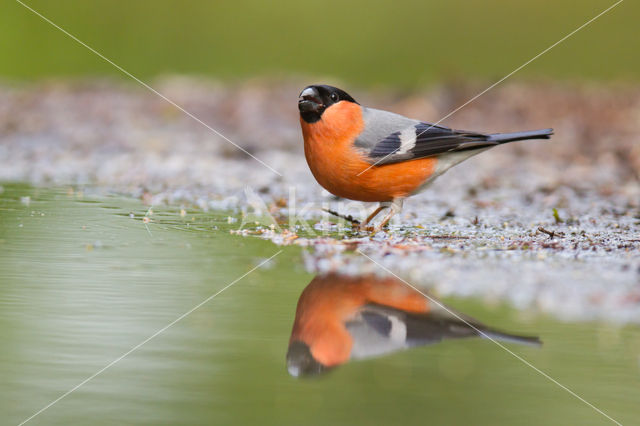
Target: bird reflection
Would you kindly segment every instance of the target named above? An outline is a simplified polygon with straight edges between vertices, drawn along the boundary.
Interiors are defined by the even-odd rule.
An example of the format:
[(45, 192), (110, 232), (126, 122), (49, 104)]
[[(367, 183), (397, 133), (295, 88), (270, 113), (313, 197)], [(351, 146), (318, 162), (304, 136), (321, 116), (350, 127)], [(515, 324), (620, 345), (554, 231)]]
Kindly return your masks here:
[(507, 333), (488, 327), (474, 319), (435, 302), (399, 280), (391, 277), (382, 278), (371, 275), (354, 277), (334, 274), (315, 277), (302, 293), (299, 299), (287, 354), (287, 370), (294, 377), (321, 374), (348, 361), (383, 355), (416, 346), (437, 343), (446, 339), (477, 337), (533, 345), (542, 344), (538, 337), (521, 336)]

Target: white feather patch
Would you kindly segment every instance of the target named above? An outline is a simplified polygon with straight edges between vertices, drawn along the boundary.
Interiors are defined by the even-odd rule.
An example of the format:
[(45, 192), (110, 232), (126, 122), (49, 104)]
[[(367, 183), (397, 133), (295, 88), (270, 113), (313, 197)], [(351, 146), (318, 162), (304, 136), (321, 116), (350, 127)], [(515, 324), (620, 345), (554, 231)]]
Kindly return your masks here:
[(402, 130), (399, 136), (401, 144), (397, 153), (402, 154), (406, 153), (410, 150), (415, 147), (416, 141), (416, 136), (415, 127), (411, 126)]
[(389, 333), (389, 337), (392, 341), (397, 342), (405, 342), (406, 338), (407, 332), (406, 324), (395, 316), (389, 316), (388, 318), (391, 323), (391, 328)]
[(445, 153), (438, 156), (436, 168), (434, 172), (413, 194), (415, 194), (423, 191), (439, 176), (445, 173), (449, 169), (454, 166), (479, 153), (490, 148), (481, 148), (481, 149), (458, 152)]
[(460, 152), (454, 152), (442, 154), (438, 156), (438, 160), (435, 171), (434, 176), (438, 176), (442, 174), (452, 167), (481, 152), (489, 148), (480, 148), (482, 149), (464, 151)]

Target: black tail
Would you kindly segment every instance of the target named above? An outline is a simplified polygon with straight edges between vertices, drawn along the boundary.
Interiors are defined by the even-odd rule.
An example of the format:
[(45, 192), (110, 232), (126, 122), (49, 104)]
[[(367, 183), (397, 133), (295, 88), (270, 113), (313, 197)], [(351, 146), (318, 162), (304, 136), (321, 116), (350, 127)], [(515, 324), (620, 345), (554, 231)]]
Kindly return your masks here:
[(539, 130), (508, 133), (502, 133), (490, 134), (487, 140), (488, 142), (492, 142), (500, 144), (505, 143), (516, 141), (532, 139), (550, 139), (551, 135), (553, 135), (553, 128)]
[(484, 333), (479, 336), (492, 340), (502, 341), (512, 343), (523, 344), (533, 346), (542, 346), (542, 341), (536, 336), (524, 336), (507, 333), (498, 330), (492, 329), (480, 329)]

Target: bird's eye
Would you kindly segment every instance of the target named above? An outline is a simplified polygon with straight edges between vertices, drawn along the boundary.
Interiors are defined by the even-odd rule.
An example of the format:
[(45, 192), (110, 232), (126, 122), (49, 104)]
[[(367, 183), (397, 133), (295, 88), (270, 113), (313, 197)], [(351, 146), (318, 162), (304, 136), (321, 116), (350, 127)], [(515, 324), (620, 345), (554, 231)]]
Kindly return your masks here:
[(336, 93), (332, 93), (331, 92), (330, 97), (333, 102), (337, 102), (339, 98), (338, 94)]

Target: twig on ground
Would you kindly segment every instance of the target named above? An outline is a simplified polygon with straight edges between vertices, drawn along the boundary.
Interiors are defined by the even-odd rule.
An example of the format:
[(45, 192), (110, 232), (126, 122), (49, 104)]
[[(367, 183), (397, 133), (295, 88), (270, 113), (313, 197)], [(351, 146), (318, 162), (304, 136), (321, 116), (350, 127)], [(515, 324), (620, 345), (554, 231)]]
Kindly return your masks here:
[(328, 213), (337, 217), (345, 220), (353, 224), (354, 225), (360, 225), (360, 221), (354, 218), (350, 215), (343, 215), (339, 213), (329, 209), (325, 209), (323, 208), (322, 210)]
[(552, 239), (557, 236), (558, 237), (564, 237), (564, 233), (563, 232), (549, 231), (542, 227), (539, 227), (537, 231), (545, 234), (548, 235), (550, 239)]

